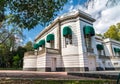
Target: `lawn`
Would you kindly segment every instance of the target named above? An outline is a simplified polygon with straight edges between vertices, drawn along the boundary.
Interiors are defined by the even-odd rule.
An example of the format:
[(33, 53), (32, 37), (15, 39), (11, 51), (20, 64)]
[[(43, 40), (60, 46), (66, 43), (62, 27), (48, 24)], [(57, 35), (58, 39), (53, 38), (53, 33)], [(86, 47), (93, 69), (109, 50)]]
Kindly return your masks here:
[(22, 70), (22, 68), (0, 68), (0, 70)]
[(31, 79), (0, 79), (0, 84), (116, 84), (116, 81), (114, 80), (45, 80)]

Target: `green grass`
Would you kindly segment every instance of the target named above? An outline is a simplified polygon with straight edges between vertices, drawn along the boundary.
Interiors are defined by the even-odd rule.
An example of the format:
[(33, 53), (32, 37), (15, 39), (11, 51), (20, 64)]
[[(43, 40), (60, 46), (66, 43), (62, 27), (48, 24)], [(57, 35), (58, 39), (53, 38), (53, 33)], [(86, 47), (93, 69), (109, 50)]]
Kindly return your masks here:
[(0, 70), (22, 70), (22, 68), (0, 68)]
[(116, 84), (116, 81), (114, 80), (40, 80), (36, 79), (38, 80), (32, 79), (0, 79), (0, 83), (3, 84)]

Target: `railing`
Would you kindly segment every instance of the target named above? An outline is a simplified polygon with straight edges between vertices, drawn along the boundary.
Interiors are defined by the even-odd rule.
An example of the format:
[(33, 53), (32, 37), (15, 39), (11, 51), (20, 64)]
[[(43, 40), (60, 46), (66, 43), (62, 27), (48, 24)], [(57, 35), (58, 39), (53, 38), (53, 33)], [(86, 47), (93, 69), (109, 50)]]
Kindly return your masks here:
[(43, 50), (38, 51), (38, 55), (40, 55), (46, 52), (45, 48), (41, 49)]
[(55, 54), (59, 54), (59, 50), (57, 49), (50, 48), (46, 48), (46, 52), (48, 53)]
[(34, 55), (34, 51), (29, 51), (24, 54), (25, 56)]
[(110, 59), (111, 57), (111, 56), (99, 55), (99, 59)]
[(87, 48), (87, 52), (94, 53), (94, 49), (92, 48)]
[(87, 48), (87, 55), (90, 56), (96, 56), (94, 52), (94, 49), (92, 48)]
[(120, 58), (120, 56), (111, 56), (111, 59), (116, 59)]
[(120, 56), (111, 56), (99, 55), (99, 59), (116, 59), (120, 58)]
[(54, 54), (59, 54), (59, 50), (58, 49), (48, 48), (43, 48), (42, 50), (38, 51), (29, 51), (24, 54), (25, 56), (34, 55), (40, 55), (45, 53)]
[(48, 48), (43, 48), (42, 50), (38, 51), (38, 55), (40, 55), (44, 53), (57, 54), (59, 54), (59, 50), (58, 49)]

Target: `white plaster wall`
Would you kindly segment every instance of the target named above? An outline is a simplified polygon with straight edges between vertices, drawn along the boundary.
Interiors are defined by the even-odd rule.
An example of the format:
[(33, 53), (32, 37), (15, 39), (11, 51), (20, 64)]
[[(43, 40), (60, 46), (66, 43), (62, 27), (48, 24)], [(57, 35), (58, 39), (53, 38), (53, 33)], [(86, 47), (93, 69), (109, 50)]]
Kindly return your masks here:
[(65, 55), (63, 56), (62, 57), (63, 61), (62, 59), (63, 63), (63, 66), (66, 67), (79, 67), (80, 66), (79, 63), (79, 57), (78, 59), (79, 55)]
[(112, 44), (108, 43), (105, 43), (104, 48), (106, 56), (112, 56), (111, 46), (110, 45)]
[(38, 55), (37, 58), (37, 62), (36, 60), (37, 64), (37, 68), (46, 67), (46, 54), (41, 54), (43, 55)]
[(46, 39), (47, 35), (52, 34), (54, 34), (54, 42), (55, 44), (54, 45), (55, 49), (58, 49), (57, 42), (58, 38), (57, 34), (58, 36), (57, 32), (58, 33), (57, 29), (59, 28), (56, 26), (54, 26), (54, 27), (50, 29), (50, 30), (43, 34), (44, 35), (35, 42), (38, 43), (39, 43), (39, 41), (44, 39), (46, 43), (45, 44), (46, 47), (49, 48), (50, 48), (50, 44), (46, 42)]
[(71, 28), (72, 32), (72, 45), (77, 47), (78, 45), (77, 36), (76, 31), (77, 33), (76, 22), (68, 22), (70, 23), (62, 24), (61, 22), (61, 43), (62, 49), (65, 48), (66, 48), (65, 45), (65, 41), (63, 35), (63, 29), (65, 26), (69, 26)]
[(78, 47), (71, 45), (67, 45), (67, 47), (66, 48), (62, 48), (62, 56), (67, 55), (71, 55), (78, 54)]
[[(94, 54), (98, 55), (98, 52), (96, 47), (97, 43), (95, 37), (96, 36), (92, 36), (91, 41), (92, 39), (92, 47), (94, 50)], [(102, 44), (101, 42), (100, 44)]]
[[(85, 44), (84, 34), (83, 30), (84, 26), (88, 25), (91, 26), (92, 26), (92, 22), (86, 20), (82, 18), (79, 19), (81, 20), (78, 20), (77, 24), (78, 28), (77, 26), (78, 30), (78, 33), (77, 31), (78, 35), (78, 42), (79, 50), (79, 54), (80, 66), (83, 67), (88, 67), (88, 60), (86, 52), (87, 54), (87, 50)], [(94, 50), (96, 53), (96, 49), (94, 44), (95, 42), (95, 38), (93, 35), (91, 42), (92, 40), (92, 48), (94, 49), (95, 47), (95, 50)]]
[(106, 62), (104, 60), (100, 59), (98, 59), (97, 63), (98, 63), (97, 67), (101, 67), (105, 69), (105, 63), (103, 63), (103, 61)]
[[(79, 62), (78, 47), (78, 41), (77, 26), (76, 21), (72, 21), (71, 19), (70, 23), (68, 20), (68, 23), (63, 24), (62, 22), (61, 25), (62, 23), (61, 28), (61, 41), (62, 51), (62, 55), (61, 60), (62, 58), (61, 62), (62, 60), (62, 66), (67, 67), (74, 67), (72, 66), (77, 67), (79, 67)], [(72, 44), (70, 44), (66, 46), (65, 45), (65, 40), (63, 36), (63, 29), (65, 26), (69, 26), (71, 28), (72, 32)]]
[[(120, 58), (119, 60), (115, 59), (111, 60), (107, 60), (105, 66), (106, 67), (111, 68), (116, 67), (120, 67), (120, 60), (119, 62)], [(118, 63), (118, 65), (114, 65), (114, 63)]]
[(62, 63), (62, 59), (60, 55), (56, 54), (46, 54), (46, 67), (52, 67), (52, 58), (56, 58), (56, 67), (62, 67), (63, 66)]
[(36, 64), (37, 57), (32, 55), (28, 56), (25, 56), (23, 60), (23, 68), (36, 68), (37, 67)]

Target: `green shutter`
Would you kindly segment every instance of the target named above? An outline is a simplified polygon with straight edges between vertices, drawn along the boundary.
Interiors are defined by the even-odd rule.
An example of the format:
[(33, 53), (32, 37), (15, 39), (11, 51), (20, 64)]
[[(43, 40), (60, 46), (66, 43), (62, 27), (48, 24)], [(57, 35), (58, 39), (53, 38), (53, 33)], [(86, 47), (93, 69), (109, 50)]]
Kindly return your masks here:
[(118, 52), (120, 52), (120, 49), (118, 49)]
[(115, 53), (120, 52), (120, 49), (118, 48), (114, 48), (114, 51)]
[(33, 48), (34, 46), (34, 49), (38, 49), (39, 47), (39, 45), (38, 44), (34, 44)]
[(114, 48), (114, 52), (116, 53), (117, 52), (117, 48)]
[(96, 44), (98, 45), (96, 46), (98, 50), (103, 50), (104, 48), (104, 46), (100, 44)]
[(40, 40), (38, 44), (39, 44), (39, 45), (41, 48), (44, 44), (45, 46), (45, 40)]
[(72, 31), (70, 27), (68, 26), (67, 26), (63, 28), (63, 36), (70, 35), (72, 35)]
[(49, 34), (46, 39), (47, 42), (49, 42), (53, 40), (54, 40), (54, 35), (53, 34)]
[(94, 28), (91, 26), (86, 26), (83, 28), (84, 32), (85, 35), (89, 35), (94, 36), (95, 34)]

